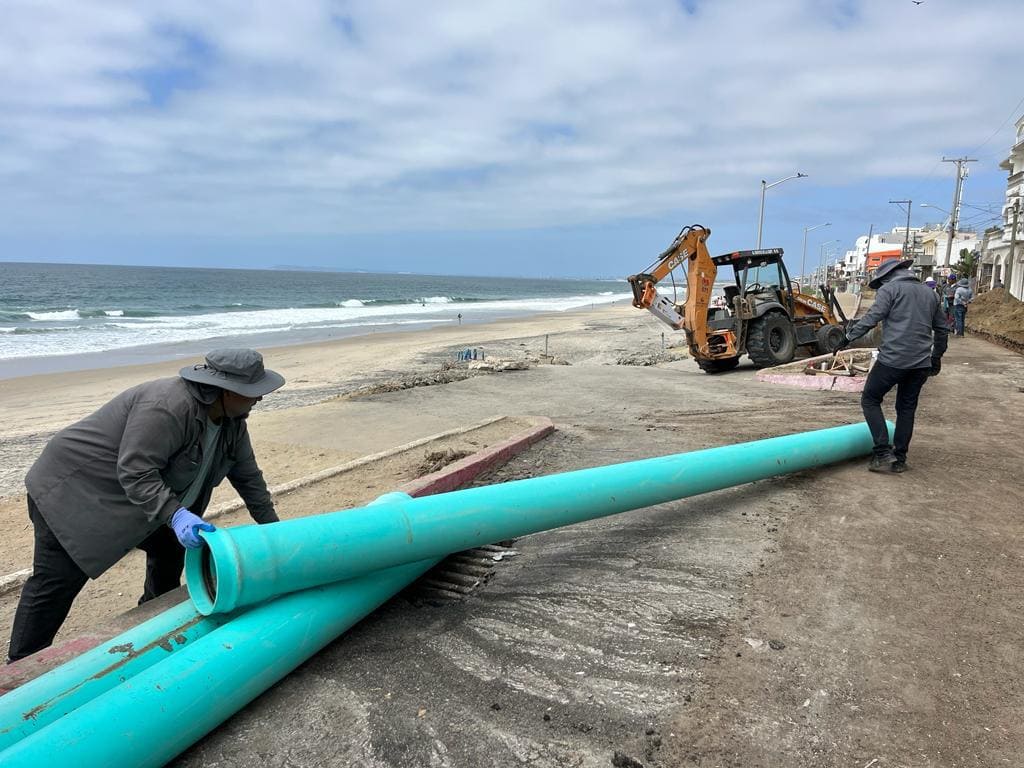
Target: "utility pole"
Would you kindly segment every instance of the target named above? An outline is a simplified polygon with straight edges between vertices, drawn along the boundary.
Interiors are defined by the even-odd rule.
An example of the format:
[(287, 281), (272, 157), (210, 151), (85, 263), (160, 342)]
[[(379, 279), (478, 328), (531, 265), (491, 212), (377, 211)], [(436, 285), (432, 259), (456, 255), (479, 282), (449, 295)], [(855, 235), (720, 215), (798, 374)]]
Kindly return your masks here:
[(1012, 274), (1015, 255), (1015, 245), (1020, 205), (1020, 198), (1018, 197), (1014, 202), (1009, 251), (1006, 272), (1003, 281), (1006, 290), (1010, 292), (1011, 286), (1010, 279)]
[(903, 259), (909, 258), (909, 234), (912, 200), (889, 200), (889, 204), (896, 204), (901, 206), (901, 211), (903, 205), (907, 205), (907, 221), (905, 233), (905, 240), (903, 252)]
[(956, 163), (956, 183), (950, 217), (950, 228), (943, 268), (948, 269), (950, 260), (954, 236), (957, 229), (963, 181), (967, 174), (966, 164), (977, 160), (964, 157), (960, 158), (950, 159), (943, 157), (942, 162), (949, 162)]

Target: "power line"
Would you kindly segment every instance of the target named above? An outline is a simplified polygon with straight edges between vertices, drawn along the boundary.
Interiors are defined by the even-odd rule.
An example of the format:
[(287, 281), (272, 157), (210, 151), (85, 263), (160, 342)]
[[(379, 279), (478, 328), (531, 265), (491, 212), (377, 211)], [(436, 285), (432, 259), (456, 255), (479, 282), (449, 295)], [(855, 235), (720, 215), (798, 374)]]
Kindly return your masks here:
[(1017, 103), (1010, 114), (990, 136), (982, 143), (968, 153), (969, 154), (975, 154), (998, 134), (1015, 115), (1024, 103), (1024, 96)]

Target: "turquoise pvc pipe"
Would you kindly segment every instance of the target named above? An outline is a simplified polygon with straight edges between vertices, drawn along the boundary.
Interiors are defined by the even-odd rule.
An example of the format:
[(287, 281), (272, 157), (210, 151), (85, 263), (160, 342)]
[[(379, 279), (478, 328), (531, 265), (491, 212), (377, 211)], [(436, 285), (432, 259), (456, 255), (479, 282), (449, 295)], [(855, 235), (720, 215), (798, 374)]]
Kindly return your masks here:
[(8, 747), (162, 660), (177, 653), (184, 646), (209, 633), (229, 620), (230, 614), (204, 616), (198, 613), (190, 602), (186, 601), (163, 612), (0, 697), (0, 751)]
[(295, 593), (249, 610), (135, 676), (0, 752), (0, 764), (5, 768), (39, 768), (58, 764), (84, 768), (157, 768), (164, 765), (437, 563), (432, 560), (395, 567), (348, 581)]
[[(199, 614), (190, 602), (183, 602), (159, 614), (0, 697), (0, 752), (8, 747), (138, 674), (229, 621), (237, 614), (218, 614), (210, 616)], [(392, 492), (378, 497), (371, 505), (412, 498), (403, 492)]]
[(353, 577), (404, 563), (434, 558), (481, 545), (844, 460), (871, 452), (872, 438), (865, 423), (850, 425), (692, 452), (464, 490), (258, 526), (238, 527), (202, 534), (208, 546), (186, 552), (186, 577), (193, 602), (202, 614), (230, 611), (282, 594)]

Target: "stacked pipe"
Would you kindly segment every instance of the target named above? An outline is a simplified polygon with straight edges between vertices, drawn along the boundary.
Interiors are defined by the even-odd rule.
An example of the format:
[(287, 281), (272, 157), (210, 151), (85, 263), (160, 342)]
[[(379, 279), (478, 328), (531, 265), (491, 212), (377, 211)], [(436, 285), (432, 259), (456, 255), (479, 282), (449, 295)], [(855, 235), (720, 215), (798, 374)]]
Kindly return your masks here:
[[(115, 676), (106, 673), (99, 682), (90, 671), (103, 661), (101, 648), (59, 668), (0, 699), (0, 765), (36, 768), (58, 754), (75, 767), (162, 766), (449, 554), (480, 545), (853, 458), (871, 452), (872, 439), (864, 423), (413, 499), (405, 494), (388, 494), (366, 507), (261, 526), (246, 526), (204, 534), (209, 548), (188, 552), (185, 576), (198, 613), (182, 605), (129, 632), (134, 647), (150, 651), (132, 655)], [(158, 634), (188, 624), (170, 644), (153, 643)]]

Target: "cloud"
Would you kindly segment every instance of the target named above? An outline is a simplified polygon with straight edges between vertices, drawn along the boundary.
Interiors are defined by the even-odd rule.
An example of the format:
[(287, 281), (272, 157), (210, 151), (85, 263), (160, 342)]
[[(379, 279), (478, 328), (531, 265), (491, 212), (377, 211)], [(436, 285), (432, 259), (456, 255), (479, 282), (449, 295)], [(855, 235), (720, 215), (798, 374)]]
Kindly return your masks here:
[(750, 198), (758, 180), (807, 171), (806, 186), (839, 187), (888, 178), (914, 179), (926, 175), (943, 153), (966, 150), (985, 139), (1020, 96), (1016, 65), (1018, 0), (980, 0), (961, 12), (958, 4), (842, 0), (576, 2), (473, 3), (323, 2), (206, 2), (7, 3), (0, 35), (0, 192), (5, 232), (278, 234), (582, 226), (684, 211), (710, 212)]

